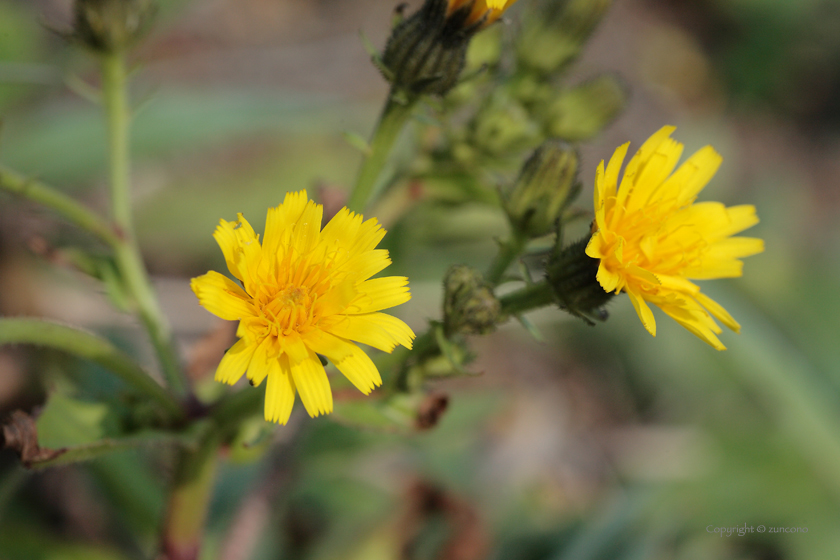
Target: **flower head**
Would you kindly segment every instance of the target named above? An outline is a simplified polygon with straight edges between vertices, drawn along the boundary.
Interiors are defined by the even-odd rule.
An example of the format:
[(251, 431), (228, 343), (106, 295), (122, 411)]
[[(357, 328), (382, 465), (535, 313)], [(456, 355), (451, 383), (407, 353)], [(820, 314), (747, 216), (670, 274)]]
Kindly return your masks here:
[(743, 263), (738, 259), (762, 252), (765, 244), (759, 238), (731, 237), (759, 222), (753, 205), (728, 207), (716, 202), (695, 203), (695, 198), (716, 172), (723, 159), (711, 146), (703, 147), (674, 171), (684, 146), (669, 137), (676, 127), (665, 126), (649, 138), (629, 162), (619, 186), (618, 175), (630, 143), (618, 147), (605, 170), (603, 160), (596, 171), (593, 233), (586, 250), (587, 255), (600, 260), (596, 281), (608, 292), (626, 291), (645, 328), (655, 337), (657, 324), (647, 302), (653, 303), (691, 332), (719, 350), (726, 349), (717, 337), (721, 330), (712, 316), (736, 332), (741, 327), (719, 304), (703, 294), (690, 279), (709, 279), (741, 276)]
[(305, 191), (287, 194), (282, 205), (268, 210), (263, 242), (240, 213), (236, 222), (221, 221), (214, 234), (230, 270), (242, 286), (214, 271), (192, 280), (191, 286), (203, 307), (225, 320), (239, 320), (238, 341), (224, 356), (216, 372), (215, 380), (234, 385), (247, 370), (247, 378), (256, 386), (266, 379), (265, 420), (287, 423), (297, 391), (310, 417), (332, 412), (333, 404), (331, 389), (319, 355), (323, 355), (365, 395), (382, 382), (375, 364), (355, 342), (360, 342), (390, 353), (399, 344), (411, 349), (414, 333), (403, 321), (379, 311), (407, 302), (410, 298), (407, 277), (369, 278), (391, 264), (387, 250), (374, 249), (386, 233), (375, 219), (366, 220), (344, 208), (321, 230), (322, 207), (308, 199)]

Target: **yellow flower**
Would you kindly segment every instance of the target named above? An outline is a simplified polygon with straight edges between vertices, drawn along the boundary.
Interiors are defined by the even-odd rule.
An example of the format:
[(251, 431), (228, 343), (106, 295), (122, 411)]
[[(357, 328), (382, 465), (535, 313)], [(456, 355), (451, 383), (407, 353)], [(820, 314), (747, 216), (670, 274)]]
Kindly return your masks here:
[(309, 201), (305, 191), (287, 194), (282, 205), (268, 210), (263, 242), (240, 213), (236, 222), (221, 221), (214, 234), (232, 274), (241, 281), (241, 286), (213, 270), (190, 283), (202, 306), (224, 320), (240, 320), (237, 335), (241, 339), (225, 354), (216, 372), (215, 380), (234, 385), (246, 370), (248, 379), (256, 386), (266, 379), (265, 420), (286, 424), (291, 412), (296, 389), (310, 417), (331, 413), (334, 406), (329, 381), (318, 355), (324, 355), (365, 395), (381, 384), (381, 376), (372, 361), (354, 340), (390, 353), (398, 343), (410, 349), (415, 335), (403, 321), (379, 311), (407, 302), (410, 298), (407, 277), (369, 278), (391, 264), (387, 250), (374, 249), (386, 233), (375, 219), (366, 220), (344, 208), (321, 230), (322, 206)]
[(674, 171), (684, 146), (669, 137), (676, 127), (665, 126), (649, 138), (627, 165), (620, 186), (618, 182), (619, 171), (630, 143), (618, 147), (605, 170), (603, 160), (596, 171), (594, 205), (596, 218), (586, 254), (600, 260), (596, 279), (607, 292), (626, 291), (645, 328), (655, 337), (657, 324), (647, 302), (653, 303), (691, 332), (719, 350), (726, 349), (716, 336), (721, 330), (712, 316), (737, 333), (741, 327), (720, 305), (700, 292), (700, 288), (688, 279), (709, 279), (741, 276), (743, 264), (739, 259), (762, 252), (765, 246), (760, 238), (731, 237), (759, 222), (753, 205), (728, 207), (716, 202), (694, 203), (695, 198), (716, 172), (723, 159), (710, 145), (702, 148)]
[(460, 9), (465, 7), (471, 11), (464, 23), (465, 26), (469, 26), (480, 21), (483, 28), (496, 21), (506, 10), (514, 4), (517, 0), (449, 0), (447, 12), (447, 17), (451, 14)]

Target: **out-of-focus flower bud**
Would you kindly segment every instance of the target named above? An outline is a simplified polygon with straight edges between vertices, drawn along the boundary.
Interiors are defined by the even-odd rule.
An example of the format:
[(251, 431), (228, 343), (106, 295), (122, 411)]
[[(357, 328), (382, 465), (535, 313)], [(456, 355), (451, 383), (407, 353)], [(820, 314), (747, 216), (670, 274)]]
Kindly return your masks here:
[(517, 55), (521, 64), (536, 73), (546, 75), (554, 73), (570, 63), (578, 56), (586, 42), (612, 3), (611, 0), (571, 0), (567, 2), (545, 2), (542, 8), (532, 11), (531, 16), (526, 19), (517, 47)]
[(469, 141), (472, 146), (487, 154), (494, 156), (503, 156), (536, 146), (543, 137), (539, 125), (531, 120), (526, 109), (519, 103), (500, 90), (492, 98), (477, 114), (469, 130)]
[(572, 147), (560, 141), (548, 141), (535, 151), (533, 155), (526, 161), (512, 190), (505, 198), (504, 206), (514, 229), (528, 238), (540, 237), (551, 232), (564, 211), (580, 191), (581, 185), (577, 180), (578, 156)]
[[(581, 318), (589, 324), (594, 324), (594, 320), (603, 321), (609, 316), (603, 306), (615, 295), (605, 291), (598, 282), (596, 277), (600, 261), (589, 257), (585, 252), (589, 238), (587, 237), (563, 249), (556, 247), (546, 265), (546, 273), (548, 281), (553, 290), (559, 306), (571, 314)], [(562, 241), (558, 234), (558, 246)]]
[(74, 7), (74, 29), (72, 37), (93, 50), (101, 52), (111, 52), (126, 49), (138, 41), (148, 30), (156, 9), (153, 0), (76, 0)]
[(501, 306), (492, 289), (484, 280), (481, 274), (476, 270), (464, 265), (454, 265), (449, 270), (444, 279), (444, 331), (447, 336), (458, 333), (469, 334), (485, 334), (493, 331), (499, 318)]
[(543, 114), (546, 122), (546, 128), (549, 136), (571, 141), (580, 141), (594, 137), (618, 116), (625, 106), (628, 94), (625, 87), (614, 76), (604, 75), (593, 79), (574, 88), (561, 93), (548, 104)]
[(480, 30), (499, 17), (511, 2), (501, 2), (501, 6), (491, 8), (485, 0), (427, 0), (420, 9), (395, 27), (388, 41), (382, 57), (382, 63), (390, 75), (386, 76), (396, 88), (408, 95), (434, 94), (443, 95), (455, 86), (464, 67), (467, 50), (471, 38)]

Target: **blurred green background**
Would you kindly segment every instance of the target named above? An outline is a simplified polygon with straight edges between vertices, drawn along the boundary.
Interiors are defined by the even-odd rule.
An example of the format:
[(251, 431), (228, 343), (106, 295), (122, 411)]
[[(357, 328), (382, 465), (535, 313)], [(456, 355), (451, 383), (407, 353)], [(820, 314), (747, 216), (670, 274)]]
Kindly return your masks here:
[[(535, 341), (516, 324), (474, 341), (479, 377), (437, 383), (435, 390), (449, 395), (449, 410), (432, 430), (408, 434), (350, 426), (346, 415), (309, 419), (298, 405), (289, 425), (266, 431), (256, 421), (248, 446), (231, 447), (217, 483), (202, 558), (268, 559), (616, 560), (620, 559), (823, 560), (840, 555), (840, 258), (840, 2), (832, 0), (626, 0), (617, 1), (574, 68), (573, 81), (611, 70), (626, 80), (632, 95), (628, 111), (596, 139), (581, 146), (584, 192), (578, 205), (589, 206), (595, 166), (627, 139), (635, 146), (664, 124), (675, 124), (688, 153), (710, 143), (724, 155), (724, 166), (700, 198), (757, 206), (762, 223), (747, 234), (766, 239), (766, 253), (746, 260), (744, 278), (702, 285), (743, 324), (742, 335), (723, 334), (728, 351), (719, 354), (660, 314), (658, 337), (647, 336), (626, 297), (613, 300), (610, 321), (592, 328), (555, 310), (534, 314), (545, 341)], [(328, 204), (351, 184), (360, 156), (342, 137), (345, 130), (367, 135), (388, 89), (360, 46), (359, 28), (380, 46), (387, 36), (393, 3), (371, 0), (163, 0), (155, 31), (137, 52), (133, 96), (139, 107), (133, 135), (136, 213), (144, 254), (186, 354), (200, 364), (202, 340), (218, 323), (195, 303), (188, 278), (225, 267), (210, 234), (218, 220), (243, 212), (260, 231), (266, 207), (281, 203), (284, 191), (305, 188)], [(68, 28), (70, 2), (63, 0), (0, 0), (0, 162), (70, 191), (94, 208), (104, 208), (105, 132), (99, 109), (78, 94), (97, 78), (92, 62), (51, 30)], [(31, 473), (21, 470), (13, 453), (0, 451), (0, 560), (152, 558), (168, 482), (171, 449), (123, 452), (81, 465)], [(111, 307), (93, 282), (45, 262), (43, 246), (70, 246), (80, 235), (34, 206), (0, 193), (0, 314), (48, 316), (96, 330), (151, 361), (137, 325)], [(421, 201), (399, 220), (383, 211), (395, 274), (410, 275), (414, 299), (397, 311), (417, 330), (439, 315), (441, 274), (454, 262), (485, 268), (505, 227), (501, 213), (485, 205), (447, 206)], [(109, 399), (120, 389), (102, 372), (41, 350), (0, 347), (0, 415), (40, 407), (52, 387), (70, 382), (77, 394)], [(213, 363), (193, 372), (210, 392)], [(524, 0), (510, 14), (503, 33), (514, 33)], [(739, 526), (756, 529), (741, 536), (713, 532)]]

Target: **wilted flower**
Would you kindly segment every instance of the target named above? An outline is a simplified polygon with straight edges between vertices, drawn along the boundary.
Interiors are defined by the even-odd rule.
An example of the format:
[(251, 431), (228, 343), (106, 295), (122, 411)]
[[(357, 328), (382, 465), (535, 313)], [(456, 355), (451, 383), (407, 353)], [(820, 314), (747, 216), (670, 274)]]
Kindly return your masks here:
[(731, 237), (759, 222), (753, 205), (728, 207), (716, 202), (694, 203), (696, 197), (715, 173), (723, 159), (710, 145), (702, 148), (674, 171), (684, 146), (669, 137), (676, 127), (665, 126), (649, 138), (627, 165), (619, 187), (617, 177), (630, 143), (618, 147), (605, 170), (603, 160), (597, 169), (594, 195), (595, 221), (586, 254), (600, 261), (596, 279), (607, 292), (626, 292), (646, 329), (655, 337), (657, 324), (647, 302), (653, 303), (691, 332), (719, 350), (726, 349), (716, 336), (721, 330), (712, 316), (737, 332), (741, 327), (719, 304), (703, 294), (690, 279), (709, 279), (741, 276), (743, 263), (738, 259), (762, 252), (765, 244), (758, 238)]
[(242, 283), (241, 287), (226, 277), (213, 271), (192, 280), (191, 287), (205, 308), (223, 319), (241, 321), (236, 335), (241, 338), (225, 355), (217, 369), (216, 380), (233, 385), (247, 370), (247, 378), (256, 386), (267, 378), (265, 420), (286, 423), (291, 412), (296, 389), (310, 417), (330, 413), (333, 408), (332, 394), (326, 373), (318, 355), (324, 355), (365, 395), (381, 384), (381, 377), (374, 363), (354, 341), (389, 352), (399, 344), (410, 348), (415, 334), (404, 322), (380, 311), (406, 302), (411, 298), (405, 277), (369, 278), (391, 264), (387, 250), (374, 249), (386, 233), (375, 219), (366, 220), (344, 208), (321, 230), (322, 206), (309, 201), (305, 191), (287, 194), (282, 205), (269, 209), (263, 242), (240, 213), (236, 222), (221, 221), (214, 234), (223, 252), (230, 272)]

